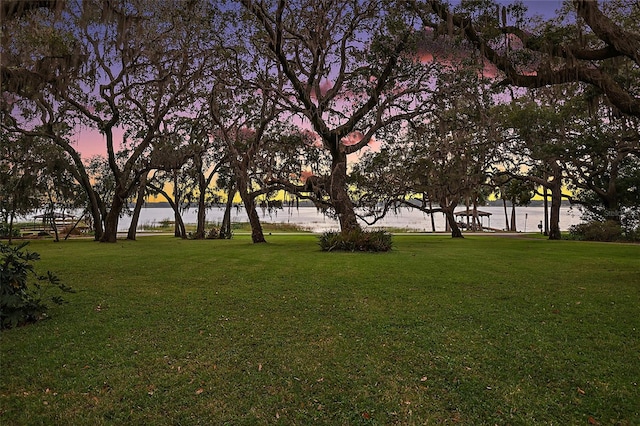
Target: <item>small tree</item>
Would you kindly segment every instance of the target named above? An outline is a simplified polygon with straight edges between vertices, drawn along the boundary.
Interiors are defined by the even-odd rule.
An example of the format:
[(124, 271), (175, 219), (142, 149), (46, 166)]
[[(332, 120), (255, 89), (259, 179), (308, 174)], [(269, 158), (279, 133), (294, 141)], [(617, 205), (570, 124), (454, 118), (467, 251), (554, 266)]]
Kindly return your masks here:
[(39, 203), (39, 192), (37, 183), (40, 172), (39, 162), (29, 155), (26, 146), (28, 142), (23, 138), (15, 139), (4, 133), (0, 138), (0, 211), (2, 215), (2, 222), (6, 224), (10, 244), (14, 235), (13, 224), (15, 217), (26, 214), (36, 209)]
[[(65, 154), (62, 149), (45, 141), (41, 138), (27, 136), (17, 133), (5, 133), (0, 139), (0, 208), (3, 215), (3, 221), (8, 223), (9, 244), (14, 233), (12, 232), (14, 217), (25, 215), (37, 210), (46, 210), (52, 213), (56, 210), (65, 210), (80, 207), (86, 204), (86, 197), (76, 181), (76, 176), (70, 168)], [(56, 241), (59, 239), (55, 228), (56, 234)]]
[(521, 100), (503, 108), (505, 113), (500, 124), (503, 130), (502, 151), (501, 161), (496, 167), (503, 170), (516, 179), (528, 181), (535, 185), (546, 189), (551, 195), (551, 209), (549, 233), (549, 239), (556, 240), (561, 238), (560, 223), (560, 211), (562, 200), (568, 196), (563, 192), (566, 177), (563, 166), (566, 155), (567, 128), (565, 118), (558, 113), (556, 104), (551, 103), (542, 105), (535, 101)]
[[(383, 216), (388, 209), (402, 204), (428, 213), (441, 212), (445, 214), (453, 238), (461, 238), (462, 234), (454, 215), (455, 208), (465, 199), (473, 199), (475, 207), (486, 179), (486, 171), (493, 158), (493, 147), (491, 135), (487, 133), (492, 126), (486, 113), (491, 101), (489, 92), (483, 89), (487, 82), (479, 76), (475, 64), (465, 61), (442, 67), (430, 101), (433, 110), (423, 116), (422, 120), (414, 119), (407, 128), (402, 129), (394, 135), (388, 133), (384, 139), (390, 143), (384, 145), (380, 152), (366, 155), (360, 165), (356, 165), (354, 175), (359, 191), (357, 199), (371, 213), (379, 217)], [(411, 202), (411, 197), (422, 197), (422, 203)], [(435, 203), (439, 206), (434, 209), (431, 203)], [(376, 211), (382, 205), (382, 211)]]
[(63, 292), (74, 292), (71, 288), (66, 286), (51, 272), (41, 275), (36, 272), (33, 263), (40, 259), (40, 254), (23, 250), (28, 243), (13, 247), (0, 243), (0, 329), (6, 329), (34, 322), (45, 317), (47, 309), (47, 302), (61, 304), (65, 301), (58, 295), (48, 296), (48, 291), (55, 288)]

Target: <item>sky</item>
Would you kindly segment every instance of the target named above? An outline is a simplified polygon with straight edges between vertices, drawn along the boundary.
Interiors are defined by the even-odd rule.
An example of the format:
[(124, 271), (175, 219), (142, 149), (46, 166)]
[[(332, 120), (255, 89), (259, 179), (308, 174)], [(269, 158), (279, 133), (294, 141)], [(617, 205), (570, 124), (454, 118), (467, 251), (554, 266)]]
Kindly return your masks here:
[(553, 0), (529, 0), (524, 2), (527, 6), (530, 14), (539, 14), (543, 16), (549, 18), (554, 16), (555, 11), (559, 9), (562, 5), (563, 1)]
[[(548, 18), (553, 16), (555, 11), (560, 8), (562, 4), (562, 0), (524, 0), (523, 3), (527, 6), (529, 14), (539, 14), (544, 16)], [(503, 4), (511, 4), (513, 1), (503, 0), (497, 0), (498, 3)]]
[[(105, 137), (96, 130), (86, 127), (77, 128), (76, 134), (72, 137), (72, 142), (76, 148), (81, 154), (83, 158), (87, 159), (96, 155), (106, 156), (106, 144)], [(524, 0), (523, 3), (528, 7), (530, 15), (541, 15), (546, 18), (550, 18), (554, 16), (556, 10), (560, 8), (562, 4), (562, 0)], [(122, 131), (117, 131), (114, 135), (114, 141), (122, 141)], [(513, 2), (510, 0), (497, 0), (498, 3), (506, 5)], [(451, 0), (450, 3), (454, 4), (458, 2), (455, 0)]]

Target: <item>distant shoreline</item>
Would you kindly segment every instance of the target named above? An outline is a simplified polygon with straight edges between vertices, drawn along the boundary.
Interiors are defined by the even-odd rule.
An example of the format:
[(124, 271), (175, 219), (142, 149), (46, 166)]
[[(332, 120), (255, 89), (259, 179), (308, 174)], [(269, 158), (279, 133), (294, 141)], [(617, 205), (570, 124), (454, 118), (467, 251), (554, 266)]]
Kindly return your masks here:
[[(145, 208), (171, 208), (171, 205), (167, 202), (149, 202), (144, 205)], [(493, 200), (482, 205), (478, 205), (479, 208), (486, 206), (497, 207), (503, 207), (503, 200)], [(295, 205), (301, 207), (316, 207), (311, 201), (305, 200), (301, 200)], [(544, 207), (544, 200), (533, 200), (526, 206), (531, 207)], [(571, 203), (566, 200), (562, 200), (562, 207), (570, 207)], [(219, 204), (215, 206), (219, 208), (224, 208), (225, 204)], [(288, 203), (283, 203), (283, 208), (289, 207)], [(507, 201), (507, 208), (511, 208), (511, 203)], [(467, 206), (463, 203), (460, 203), (458, 207), (462, 207)], [(129, 207), (133, 209), (135, 205), (130, 203)], [(234, 207), (242, 206), (237, 203), (234, 203)], [(549, 208), (552, 202), (549, 199)], [(197, 206), (193, 206), (194, 209)]]

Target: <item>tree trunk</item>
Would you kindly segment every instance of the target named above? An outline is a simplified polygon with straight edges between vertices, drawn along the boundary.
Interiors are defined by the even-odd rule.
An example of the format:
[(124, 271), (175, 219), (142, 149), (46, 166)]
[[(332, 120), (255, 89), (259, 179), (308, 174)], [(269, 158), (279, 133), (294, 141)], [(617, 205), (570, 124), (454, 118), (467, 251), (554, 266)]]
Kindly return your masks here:
[(549, 240), (561, 240), (561, 233), (559, 224), (560, 218), (560, 212), (562, 197), (562, 191), (561, 182), (558, 178), (558, 183), (556, 183), (556, 179), (554, 179), (554, 184), (551, 190), (551, 198), (552, 196), (551, 205), (550, 223), (549, 230)]
[(347, 190), (347, 170), (346, 153), (340, 152), (333, 156), (329, 192), (332, 204), (340, 224), (342, 234), (347, 234), (353, 231), (357, 231), (361, 229), (360, 225), (358, 224), (353, 204)]
[(263, 231), (259, 216), (257, 212), (255, 200), (248, 193), (245, 186), (240, 186), (240, 192), (249, 220), (251, 228), (251, 235), (253, 243), (265, 243), (266, 241)]
[(481, 231), (483, 230), (482, 223), (479, 217), (478, 213), (477, 204), (477, 200), (474, 200), (473, 205), (473, 221), (474, 231), (478, 231), (477, 230)]
[(91, 216), (92, 220), (92, 224), (94, 235), (94, 241), (101, 241), (104, 233), (103, 222), (106, 218), (101, 214), (102, 210), (100, 207), (100, 202), (98, 201), (98, 197), (94, 190), (90, 187), (85, 189), (89, 199), (89, 212)]
[(48, 194), (50, 202), (51, 220), (51, 225), (52, 229), (54, 232), (54, 240), (55, 242), (59, 242), (59, 236), (57, 222), (56, 224), (55, 217), (54, 204), (50, 194)]
[(251, 235), (253, 243), (266, 243), (266, 242), (260, 221), (259, 216), (256, 209), (255, 202), (252, 200), (248, 206), (245, 202), (245, 207), (248, 215), (252, 231)]
[(140, 179), (136, 203), (128, 231), (127, 238), (129, 240), (136, 240), (136, 232), (141, 211), (144, 204), (145, 191), (146, 185), (146, 176), (142, 175)]
[(446, 212), (445, 210), (445, 215), (449, 224), (449, 226), (451, 230), (451, 234), (452, 238), (464, 238), (460, 229), (455, 219), (455, 217), (452, 211), (448, 210)]
[(187, 238), (186, 228), (177, 204), (175, 204), (174, 213), (174, 236), (183, 239)]
[(186, 238), (186, 231), (184, 228), (184, 224), (180, 225), (182, 221), (180, 211), (181, 196), (178, 183), (178, 178), (177, 171), (173, 169), (173, 195), (174, 203), (171, 205), (174, 211), (174, 237), (183, 239)]
[(8, 231), (9, 231), (8, 241), (8, 245), (12, 245), (13, 233), (13, 226), (15, 214), (15, 201), (14, 201), (12, 210), (11, 210), (9, 223), (9, 227)]
[(203, 172), (199, 169), (198, 178), (198, 185), (199, 191), (198, 204), (197, 221), (197, 225), (196, 232), (194, 236), (195, 239), (205, 239), (205, 230), (206, 208), (205, 202), (206, 198), (207, 181)]
[(621, 225), (621, 219), (620, 207), (617, 195), (615, 191), (609, 191), (606, 198), (602, 198), (605, 209), (604, 214), (604, 219), (608, 221), (613, 221)]
[(511, 222), (509, 230), (512, 232), (517, 232), (516, 219), (516, 207), (515, 200), (513, 200), (511, 201), (512, 205), (511, 218)]
[(117, 189), (112, 202), (111, 207), (105, 218), (105, 227), (103, 235), (100, 241), (105, 242), (115, 243), (117, 240), (117, 231), (119, 219), (120, 214), (124, 205), (125, 198), (121, 197), (119, 189)]
[(257, 213), (255, 200), (249, 193), (247, 189), (247, 182), (243, 179), (239, 179), (238, 182), (239, 191), (245, 207), (251, 228), (252, 243), (264, 243), (266, 242), (259, 217), (258, 213)]
[(226, 204), (222, 223), (220, 229), (219, 235), (220, 239), (231, 239), (231, 211), (233, 204), (233, 199), (235, 195), (236, 191), (235, 185), (231, 182), (228, 192), (228, 196)]
[(471, 231), (471, 230), (475, 231), (475, 222), (473, 216), (470, 224), (470, 220), (469, 213), (470, 208), (469, 197), (466, 197), (466, 205), (465, 203), (466, 211), (466, 230)]
[(206, 206), (205, 205), (204, 195), (200, 195), (199, 198), (198, 204), (197, 221), (197, 225), (196, 232), (194, 236), (195, 239), (204, 239), (205, 237)]
[(451, 234), (452, 238), (464, 238), (460, 229), (457, 223), (454, 215), (454, 211), (458, 203), (454, 203), (448, 204), (440, 203), (440, 206), (447, 220), (447, 224), (450, 230), (451, 230)]
[(549, 209), (548, 202), (548, 190), (547, 186), (543, 186), (544, 204), (544, 234), (545, 236), (549, 236)]
[(52, 228), (54, 232), (54, 240), (55, 242), (59, 242), (59, 238), (58, 227), (54, 217), (52, 217), (51, 221)]
[(503, 204), (505, 219), (506, 227), (505, 225), (505, 230), (510, 230), (509, 218), (507, 209), (507, 205), (506, 200), (503, 196), (502, 201), (503, 199)]
[(429, 205), (431, 221), (432, 228), (432, 232), (436, 233), (436, 228), (435, 223), (434, 214), (431, 200), (429, 200)]
[[(98, 196), (95, 192), (91, 187), (84, 187), (89, 197), (90, 205), (90, 212), (92, 219), (93, 223), (94, 239), (96, 241), (101, 241), (104, 234), (103, 221), (107, 218), (102, 216), (101, 202), (98, 198)], [(102, 204), (103, 208), (105, 206)]]
[(110, 210), (105, 219), (105, 226), (103, 235), (100, 241), (103, 242), (115, 243), (117, 240), (117, 232), (118, 218), (116, 213), (114, 216), (113, 210)]

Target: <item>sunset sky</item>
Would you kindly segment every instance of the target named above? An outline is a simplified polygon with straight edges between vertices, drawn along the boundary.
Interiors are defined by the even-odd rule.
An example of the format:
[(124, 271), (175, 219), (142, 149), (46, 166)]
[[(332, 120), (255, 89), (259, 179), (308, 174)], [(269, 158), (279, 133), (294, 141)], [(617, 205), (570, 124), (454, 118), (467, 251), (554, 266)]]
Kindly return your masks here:
[[(81, 153), (83, 158), (87, 159), (96, 155), (106, 155), (106, 146), (105, 137), (96, 130), (86, 127), (78, 127), (72, 139), (73, 144)], [(555, 12), (562, 4), (562, 0), (524, 0), (523, 3), (528, 7), (530, 15), (541, 15), (548, 18), (553, 16)], [(120, 130), (114, 134), (116, 141), (122, 141), (122, 131)], [(507, 5), (513, 2), (510, 0), (498, 0), (498, 3)], [(451, 1), (452, 4), (458, 3), (455, 1)]]

